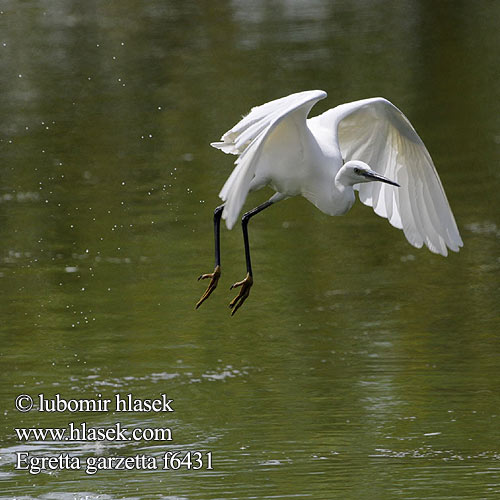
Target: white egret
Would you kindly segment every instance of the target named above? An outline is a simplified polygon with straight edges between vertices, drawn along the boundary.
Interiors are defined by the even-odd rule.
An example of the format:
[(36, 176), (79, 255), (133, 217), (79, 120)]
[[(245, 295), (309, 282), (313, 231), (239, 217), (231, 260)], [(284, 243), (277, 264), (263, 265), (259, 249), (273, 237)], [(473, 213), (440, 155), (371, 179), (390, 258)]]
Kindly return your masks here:
[(306, 119), (312, 106), (327, 95), (324, 91), (314, 90), (296, 93), (255, 107), (217, 142), (210, 144), (226, 153), (238, 155), (234, 169), (218, 195), (225, 203), (215, 209), (214, 218), (215, 248), (215, 269), (213, 273), (201, 275), (198, 279), (211, 279), (208, 287), (196, 305), (196, 309), (207, 299), (216, 287), (221, 274), (220, 261), (220, 218), (225, 219), (228, 230), (233, 227), (249, 192), (270, 185), (276, 192), (269, 200), (243, 215), (242, 222), (247, 271), (246, 277), (230, 287), (241, 287), (239, 293), (229, 304), (233, 315), (248, 297), (253, 281), (247, 226), (250, 218), (278, 201), (301, 194), (325, 214), (342, 215), (349, 211), (355, 200), (354, 190), (358, 190), (360, 200), (397, 228), (402, 229), (409, 243), (419, 249), (425, 244), (431, 252), (446, 256), (449, 249), (457, 252), (463, 244), (456, 223), (429, 152), (409, 121), (400, 110), (384, 98), (370, 98), (339, 105), (314, 118)]

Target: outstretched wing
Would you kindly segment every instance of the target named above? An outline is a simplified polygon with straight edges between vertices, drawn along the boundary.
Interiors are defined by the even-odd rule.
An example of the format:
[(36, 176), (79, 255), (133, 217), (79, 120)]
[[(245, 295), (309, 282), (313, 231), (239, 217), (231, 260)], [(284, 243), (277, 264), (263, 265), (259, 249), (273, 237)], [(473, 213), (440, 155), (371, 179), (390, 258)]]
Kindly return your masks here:
[(381, 182), (373, 182), (357, 185), (361, 202), (372, 207), (377, 214), (388, 219), (393, 226), (403, 230), (408, 241), (414, 246), (420, 248), (424, 244), (433, 252), (446, 256), (448, 252), (447, 248), (457, 252), (463, 244), (456, 223), (431, 157), (424, 144), (409, 121), (400, 110), (387, 100), (382, 98), (371, 98), (341, 105), (323, 114), (319, 118), (337, 130), (339, 146), (344, 160), (363, 160), (375, 171), (399, 183), (401, 187), (397, 188)]
[[(226, 220), (227, 227), (231, 229), (236, 221), (250, 189), (266, 145), (281, 124), (283, 129), (288, 134), (295, 134), (294, 142), (299, 150), (301, 140), (300, 133), (307, 129), (306, 122), (307, 115), (314, 104), (328, 95), (323, 91), (317, 90), (297, 93), (253, 108), (248, 115), (222, 136), (221, 141), (212, 143), (211, 145), (227, 153), (239, 155), (235, 162), (236, 166), (220, 192), (219, 196), (225, 203), (222, 217)], [(286, 124), (291, 124), (294, 126), (286, 128)]]

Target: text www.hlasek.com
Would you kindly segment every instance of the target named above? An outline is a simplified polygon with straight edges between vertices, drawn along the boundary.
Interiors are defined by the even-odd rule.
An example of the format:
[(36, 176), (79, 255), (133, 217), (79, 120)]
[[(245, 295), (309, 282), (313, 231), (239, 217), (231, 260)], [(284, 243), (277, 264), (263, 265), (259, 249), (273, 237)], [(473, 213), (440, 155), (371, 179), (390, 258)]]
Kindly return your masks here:
[(172, 441), (172, 432), (170, 428), (137, 428), (129, 429), (123, 426), (118, 422), (111, 427), (88, 427), (85, 422), (77, 426), (71, 421), (66, 428), (15, 428), (18, 440), (23, 441), (33, 440), (38, 441), (44, 441), (48, 440), (57, 441)]
[[(161, 450), (160, 454), (149, 455), (140, 453), (129, 456), (118, 456), (110, 455), (82, 457), (68, 453), (62, 453), (58, 450), (47, 455), (36, 455), (30, 451), (16, 451), (15, 470), (23, 470), (33, 474), (38, 474), (43, 471), (84, 470), (86, 474), (92, 475), (102, 470), (164, 470), (162, 471), (213, 469), (211, 451), (184, 450)], [(28, 394), (20, 394), (15, 398), (14, 405), (17, 411), (24, 413), (35, 411), (42, 413), (63, 412), (103, 413), (107, 412), (130, 413), (169, 413), (175, 411), (172, 405), (174, 400), (168, 398), (166, 393), (161, 393), (158, 398), (137, 398), (130, 393), (125, 395), (118, 393), (112, 398), (104, 398), (98, 393), (96, 398), (82, 399), (66, 398), (57, 393), (48, 399), (43, 393), (34, 398)], [(135, 442), (144, 441), (167, 442), (171, 445), (173, 438), (171, 429), (167, 427), (143, 427), (133, 426), (127, 427), (118, 422), (105, 426), (89, 426), (86, 422), (78, 423), (72, 421), (65, 427), (44, 427), (14, 428), (15, 433), (19, 441), (24, 442), (34, 441), (45, 442), (113, 442), (122, 441)]]

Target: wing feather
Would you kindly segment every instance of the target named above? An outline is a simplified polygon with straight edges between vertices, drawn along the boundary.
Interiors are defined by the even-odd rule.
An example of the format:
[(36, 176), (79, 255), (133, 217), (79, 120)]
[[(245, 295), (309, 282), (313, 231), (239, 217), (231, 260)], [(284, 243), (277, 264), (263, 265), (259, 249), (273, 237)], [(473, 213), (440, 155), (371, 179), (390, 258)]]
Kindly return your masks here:
[(324, 126), (330, 126), (337, 130), (340, 149), (344, 160), (362, 160), (369, 164), (372, 169), (400, 184), (400, 188), (377, 182), (365, 183), (354, 187), (359, 190), (360, 200), (365, 204), (372, 207), (377, 214), (388, 219), (393, 226), (403, 230), (408, 241), (418, 249), (425, 244), (432, 252), (446, 256), (449, 250), (458, 251), (463, 244), (453, 215), (440, 180), (426, 147), (409, 121), (400, 110), (384, 98), (372, 98), (341, 105), (325, 113), (318, 118)]
[(253, 108), (248, 115), (222, 136), (220, 142), (215, 142), (210, 145), (227, 153), (239, 155), (235, 162), (235, 167), (218, 195), (225, 203), (222, 217), (226, 220), (227, 227), (231, 229), (236, 221), (247, 196), (256, 173), (257, 166), (265, 148), (266, 143), (278, 125), (286, 120), (292, 120), (296, 124), (299, 119), (306, 125), (306, 117), (313, 105), (318, 101), (326, 96), (326, 92), (317, 90), (301, 92), (284, 97)]

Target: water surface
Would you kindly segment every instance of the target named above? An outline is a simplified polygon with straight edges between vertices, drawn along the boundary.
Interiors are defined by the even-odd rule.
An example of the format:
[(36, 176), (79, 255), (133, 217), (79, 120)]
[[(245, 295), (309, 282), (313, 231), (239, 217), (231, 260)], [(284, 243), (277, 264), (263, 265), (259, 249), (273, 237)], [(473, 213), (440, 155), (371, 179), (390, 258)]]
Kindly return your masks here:
[[(175, 2), (115, 2), (3, 2), (0, 14), (0, 221), (1, 491), (5, 498), (61, 499), (168, 498), (174, 499), (335, 498), (490, 499), (500, 495), (498, 289), (500, 221), (498, 215), (500, 121), (498, 2), (289, 1)], [(220, 188), (230, 172), (232, 159), (208, 146), (253, 106), (298, 90), (324, 88), (330, 96), (314, 108), (313, 115), (342, 102), (382, 94), (404, 110), (432, 153), (464, 240), (463, 251), (445, 258), (411, 247), (402, 234), (361, 204), (344, 217), (328, 218), (303, 199), (289, 199), (252, 220), (251, 233), (255, 281), (250, 298), (234, 317), (229, 316), (230, 284), (245, 277), (241, 232), (222, 230), (223, 272), (219, 288), (197, 312), (193, 308), (205, 286), (195, 278), (213, 268), (212, 215)], [(213, 469), (169, 471), (47, 471), (36, 474), (14, 469), (15, 454), (93, 456), (161, 456), (168, 450), (213, 452)], [(17, 394), (41, 394), (79, 399), (130, 393), (139, 398), (154, 398), (165, 392), (174, 400), (172, 413), (19, 413), (13, 405)], [(15, 427), (65, 427), (72, 421), (92, 426), (169, 427), (173, 436), (172, 442), (92, 442), (18, 441)], [(268, 191), (253, 194), (245, 206), (251, 208), (270, 196)]]

